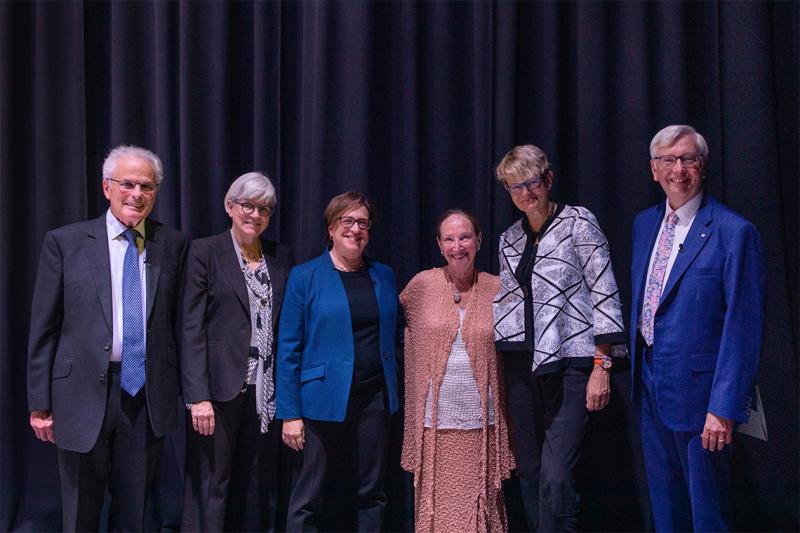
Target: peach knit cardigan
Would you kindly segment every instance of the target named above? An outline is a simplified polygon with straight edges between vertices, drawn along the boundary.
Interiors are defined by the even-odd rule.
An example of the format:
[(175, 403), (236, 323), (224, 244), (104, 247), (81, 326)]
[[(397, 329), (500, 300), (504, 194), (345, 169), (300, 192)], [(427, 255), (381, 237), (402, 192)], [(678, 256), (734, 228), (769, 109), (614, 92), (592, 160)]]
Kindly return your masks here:
[[(439, 390), (459, 324), (458, 311), (453, 299), (453, 290), (441, 267), (419, 272), (400, 294), (400, 301), (405, 313), (407, 325), (405, 331), (405, 422), (401, 466), (414, 474), (415, 493), (417, 493), (422, 465), (422, 446), (425, 403), (429, 385), (432, 385), (432, 418), (435, 432)], [(460, 464), (467, 465), (479, 461), (483, 485), (490, 483), (500, 489), (502, 479), (507, 479), (515, 465), (509, 442), (504, 400), (502, 362), (494, 346), (492, 302), (499, 289), (499, 277), (486, 273), (480, 273), (467, 305), (462, 332), (481, 401), (483, 444), (481, 457), (464, 457)], [(495, 421), (494, 437), (497, 469), (492, 473), (487, 472), (488, 407), (487, 402), (489, 384), (493, 390)], [(473, 510), (465, 501), (465, 512), (477, 512), (479, 516), (486, 512), (486, 491), (476, 496)], [(416, 494), (417, 498), (433, 498), (433, 494)]]

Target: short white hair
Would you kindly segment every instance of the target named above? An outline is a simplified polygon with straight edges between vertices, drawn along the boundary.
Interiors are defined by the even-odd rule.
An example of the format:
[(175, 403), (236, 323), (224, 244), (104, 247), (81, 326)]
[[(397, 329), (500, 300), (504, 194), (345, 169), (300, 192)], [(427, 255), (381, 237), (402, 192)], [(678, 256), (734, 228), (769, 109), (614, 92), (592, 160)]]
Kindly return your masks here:
[(104, 160), (102, 171), (102, 179), (107, 180), (112, 179), (114, 174), (118, 160), (123, 157), (134, 157), (142, 159), (150, 163), (154, 171), (156, 184), (160, 184), (163, 178), (163, 167), (160, 158), (153, 152), (144, 148), (132, 145), (119, 145), (111, 150)]
[(225, 196), (224, 203), (226, 211), (230, 202), (243, 202), (245, 201), (257, 203), (274, 208), (276, 201), (276, 195), (274, 186), (266, 174), (258, 171), (252, 171), (244, 174), (238, 177), (230, 186)]
[(708, 146), (706, 141), (703, 136), (692, 127), (688, 125), (670, 125), (660, 130), (653, 138), (650, 144), (650, 158), (656, 157), (656, 149), (670, 147), (676, 143), (683, 137), (688, 135), (693, 137), (697, 149), (697, 153), (705, 158), (708, 156)]

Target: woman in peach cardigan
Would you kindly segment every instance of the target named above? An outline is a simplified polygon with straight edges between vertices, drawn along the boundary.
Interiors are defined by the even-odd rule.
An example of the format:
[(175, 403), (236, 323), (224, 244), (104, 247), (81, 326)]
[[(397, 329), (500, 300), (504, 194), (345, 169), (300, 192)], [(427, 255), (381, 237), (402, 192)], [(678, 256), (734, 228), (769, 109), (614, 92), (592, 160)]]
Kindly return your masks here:
[(399, 296), (408, 322), (405, 332), (405, 424), (402, 467), (414, 474), (415, 500), (415, 531), (443, 532), (456, 531), (505, 531), (507, 524), (501, 482), (509, 476), (515, 464), (510, 449), (503, 398), (502, 369), (494, 346), (492, 304), (499, 287), (499, 278), (476, 270), (474, 262), (482, 238), (475, 216), (461, 210), (450, 210), (442, 216), (437, 228), (437, 242), (448, 265), (418, 273)]

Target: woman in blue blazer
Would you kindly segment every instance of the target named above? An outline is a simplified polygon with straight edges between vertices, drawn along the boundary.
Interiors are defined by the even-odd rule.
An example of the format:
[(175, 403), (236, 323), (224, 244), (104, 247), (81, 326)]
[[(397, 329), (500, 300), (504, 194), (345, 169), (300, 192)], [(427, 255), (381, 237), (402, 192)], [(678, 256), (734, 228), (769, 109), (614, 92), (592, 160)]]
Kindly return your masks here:
[(360, 193), (348, 192), (332, 198), (323, 215), (331, 244), (320, 256), (294, 268), (289, 275), (280, 320), (277, 362), (277, 417), (283, 419), (282, 439), (290, 448), (302, 452), (297, 462), (287, 518), (287, 531), (330, 530), (333, 525), (319, 522), (330, 484), (338, 486), (334, 472), (341, 464), (353, 481), (357, 531), (380, 531), (386, 499), (383, 487), (390, 414), (398, 410), (397, 369), (394, 348), (397, 314), (397, 295), (393, 271), (387, 266), (367, 259), (362, 252), (368, 243), (373, 211), (369, 201)]

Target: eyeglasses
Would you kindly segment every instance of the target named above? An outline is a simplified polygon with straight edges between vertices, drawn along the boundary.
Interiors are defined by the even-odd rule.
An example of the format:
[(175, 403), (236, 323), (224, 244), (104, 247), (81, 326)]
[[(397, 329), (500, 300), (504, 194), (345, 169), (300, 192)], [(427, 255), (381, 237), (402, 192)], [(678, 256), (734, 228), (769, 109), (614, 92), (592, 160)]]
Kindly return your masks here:
[(233, 202), (240, 205), (244, 213), (250, 215), (256, 210), (258, 211), (259, 215), (266, 217), (270, 216), (274, 211), (274, 207), (266, 205), (257, 206), (249, 202), (242, 203), (235, 201)]
[(122, 190), (126, 192), (130, 192), (134, 191), (137, 186), (140, 188), (141, 192), (146, 194), (153, 193), (158, 187), (158, 185), (153, 183), (141, 183), (130, 180), (119, 180), (111, 178), (105, 178), (109, 181), (117, 183), (118, 187)]
[(342, 226), (346, 228), (351, 228), (356, 223), (360, 229), (365, 230), (370, 229), (371, 225), (371, 220), (367, 219), (356, 219), (352, 217), (348, 216), (343, 216), (338, 218)]
[(526, 189), (530, 191), (539, 187), (542, 182), (544, 176), (548, 169), (544, 169), (539, 176), (532, 178), (520, 183), (505, 187), (506, 189), (511, 195), (516, 196), (520, 195), (522, 191)]
[(699, 166), (704, 159), (702, 155), (694, 153), (686, 153), (679, 156), (669, 155), (651, 157), (654, 160), (658, 160), (664, 168), (672, 168), (679, 159), (684, 168), (695, 168)]

